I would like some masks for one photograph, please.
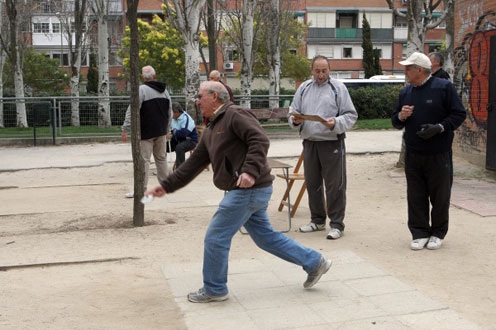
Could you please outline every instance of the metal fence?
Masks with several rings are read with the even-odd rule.
[[[62,97],[27,97],[23,99],[10,97],[0,98],[0,102],[3,106],[3,116],[0,116],[0,138],[28,138],[32,136],[36,145],[36,139],[50,137],[55,141],[56,137],[73,136],[80,136],[119,135],[121,127],[124,121],[127,108],[129,104],[129,96],[114,96],[107,98],[92,96],[73,98],[69,96]],[[235,104],[242,104],[246,101],[250,101],[250,109],[257,109],[269,108],[270,100],[278,100],[279,107],[288,107],[292,99],[292,95],[271,96],[267,95],[255,95],[249,96],[235,95]],[[98,128],[98,107],[100,102],[109,102],[111,122],[112,127],[108,129]],[[26,108],[27,121],[29,128],[17,128],[17,103],[24,103]],[[72,102],[77,102],[79,109],[79,127],[74,127],[71,123]],[[172,95],[172,100],[185,106],[185,97],[181,95]]]

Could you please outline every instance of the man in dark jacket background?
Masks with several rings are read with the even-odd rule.
[[[405,128],[404,140],[406,145],[405,166],[405,172],[407,181],[408,225],[413,238],[410,246],[412,250],[421,250],[427,245],[427,249],[439,249],[448,230],[450,198],[453,176],[452,153],[452,144],[455,130],[462,124],[466,117],[466,112],[454,87],[449,80],[433,77],[430,70],[431,62],[427,56],[416,51],[407,60],[398,63],[405,66],[405,75],[409,85],[401,90],[395,111],[392,115],[392,123],[394,127],[400,129]],[[429,201],[432,205],[431,216],[429,221]]]
[[[199,91],[197,101],[203,116],[209,118],[210,122],[194,152],[180,167],[156,187],[147,191],[146,195],[161,197],[182,188],[190,182],[211,162],[214,174],[213,179],[215,186],[227,192],[211,220],[204,240],[203,287],[196,291],[188,294],[188,300],[197,303],[206,303],[214,301],[222,301],[228,298],[227,280],[228,258],[232,238],[243,225],[257,246],[285,260],[300,266],[309,274],[303,285],[306,289],[312,287],[331,266],[331,262],[316,251],[305,247],[280,232],[273,230],[267,212],[267,208],[272,192],[273,177],[267,159],[269,141],[255,116],[248,110],[232,104],[224,86],[218,82],[209,81],[202,84]]]
[[[149,168],[151,155],[153,152],[159,182],[165,179],[168,173],[166,154],[166,135],[170,128],[170,124],[172,115],[171,100],[165,84],[155,80],[155,70],[150,66],[146,66],[142,68],[142,76],[144,83],[139,88],[140,116],[141,139],[140,143],[141,155],[145,161],[144,172],[144,191],[147,187]],[[122,128],[122,141],[127,142],[127,136],[131,126],[131,109],[129,105]],[[126,198],[133,198],[135,192],[131,191],[126,194]]]
[[[433,52],[428,55],[432,65],[431,68],[432,76],[439,78],[450,80],[450,77],[448,73],[443,69],[444,61],[444,57],[441,53],[437,52]]]

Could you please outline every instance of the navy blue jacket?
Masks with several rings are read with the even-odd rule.
[[[415,88],[411,83],[400,91],[399,99],[392,117],[392,123],[394,127],[400,129],[405,128],[405,132],[404,137],[407,151],[425,154],[436,154],[450,151],[454,136],[454,132],[464,121],[466,117],[466,112],[463,106],[455,88],[449,80],[432,77],[424,84]],[[416,134],[421,128],[421,124],[439,124],[443,125],[445,131],[427,140],[422,139]],[[399,120],[398,115],[403,105],[414,105],[413,113],[409,118],[404,121]]]

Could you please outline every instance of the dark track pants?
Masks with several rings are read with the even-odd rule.
[[[431,155],[425,155],[407,151],[405,162],[405,171],[407,182],[408,218],[408,226],[412,234],[413,239],[435,236],[443,239],[448,231],[450,198],[453,176],[452,155],[451,151],[449,152]],[[429,220],[429,201],[432,206],[431,214]]]
[[[311,214],[311,222],[318,224],[325,224],[326,218],[326,214],[325,205],[327,205],[327,214],[330,219],[330,227],[344,230],[344,221],[346,202],[346,168],[345,147],[344,140],[332,141],[317,141],[303,140],[304,172],[309,202],[309,206]],[[325,187],[325,199],[324,196],[324,185]]]

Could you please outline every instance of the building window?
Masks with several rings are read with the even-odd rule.
[[[343,50],[343,58],[352,58],[352,48],[350,47],[344,47]]]
[[[357,28],[357,14],[343,13],[339,13],[337,16],[337,25],[336,23],[337,28]]]
[[[70,26],[71,32],[71,33],[75,33],[76,31],[75,22],[71,22]],[[86,32],[86,24],[84,21],[82,24],[82,32]]]
[[[407,58],[407,44],[403,44],[402,51],[402,58]]]
[[[34,25],[33,29],[34,33],[49,33],[49,23],[34,23]]]
[[[59,63],[60,66],[60,54],[58,53],[52,53],[52,59],[57,60]]]
[[[68,54],[62,54],[62,66],[69,66],[69,59]]]
[[[395,27],[400,28],[407,28],[408,26],[407,20],[406,17],[404,17],[396,16],[395,21]]]
[[[60,33],[60,23],[52,23],[52,33]]]
[[[239,54],[237,50],[233,49],[227,49],[226,52],[226,60],[229,61],[235,61],[239,60]]]
[[[441,46],[443,45],[439,44],[429,44],[428,49],[429,49],[429,53],[433,52],[437,52],[441,50]]]

